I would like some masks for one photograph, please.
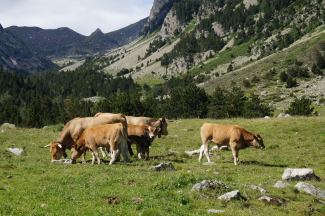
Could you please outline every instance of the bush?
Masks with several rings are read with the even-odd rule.
[[[288,76],[284,70],[283,73],[282,71],[280,75],[280,79],[282,82],[286,82],[288,78]]]
[[[248,80],[244,79],[243,82],[243,86],[247,88],[251,86]]]
[[[311,115],[314,109],[314,107],[310,107],[312,101],[304,96],[303,97],[299,99],[297,98],[291,103],[287,111],[285,112],[291,115],[303,115],[307,116]]]
[[[287,79],[287,83],[286,88],[291,88],[296,86],[297,84],[296,79],[294,79],[290,77]]]
[[[257,83],[261,80],[255,75],[254,76],[251,81],[251,82],[256,83]]]

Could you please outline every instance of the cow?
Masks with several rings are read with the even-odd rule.
[[[144,158],[146,152],[147,156],[147,159],[149,159],[149,147],[154,139],[159,133],[161,129],[161,128],[153,126],[143,125],[139,125],[127,124],[128,128],[128,140],[129,138],[128,145],[129,151],[130,153],[131,144],[136,144],[137,154],[138,158],[141,159],[141,155],[142,153]]]
[[[127,122],[128,124],[139,125],[148,125],[155,126],[160,128],[160,132],[158,134],[158,138],[161,138],[161,135],[168,135],[168,133],[167,126],[168,126],[166,118],[159,118],[159,119],[144,117],[140,117],[126,116]],[[114,115],[111,113],[102,113],[100,112],[96,114],[95,117],[107,116]],[[129,152],[132,157],[134,154],[129,144]],[[103,153],[104,152],[105,151],[102,150]],[[104,157],[104,153],[103,154]]]
[[[251,147],[263,149],[265,148],[262,137],[258,134],[254,134],[244,129],[243,127],[235,125],[231,126],[232,125],[221,125],[206,123],[205,122],[201,128],[201,137],[203,145],[201,147],[200,151],[199,162],[201,162],[203,151],[207,158],[209,163],[211,161],[208,153],[209,151],[209,144],[211,141],[215,143],[219,146],[230,146],[232,150],[234,158],[234,165],[238,165],[239,161],[238,157],[238,153],[240,149],[244,149],[248,147]]]
[[[129,159],[127,148],[127,142],[128,138],[125,132],[125,126],[121,123],[117,123],[115,124],[108,124],[91,127],[85,130],[80,137],[77,143],[77,145],[73,145],[71,149],[71,158],[73,161],[73,163],[86,151],[89,149],[93,152],[93,156],[92,163],[93,165],[95,162],[95,156],[97,159],[99,165],[101,162],[98,152],[98,147],[103,147],[108,148],[110,147],[112,152],[112,156],[111,160],[109,164],[112,165],[117,158],[121,152],[123,156],[124,160],[124,165]]]
[[[108,116],[104,116],[100,118],[91,117],[81,118],[77,118],[70,121],[66,124],[59,136],[58,139],[43,147],[42,148],[50,147],[50,151],[52,155],[52,161],[59,160],[62,156],[67,157],[67,154],[65,153],[65,149],[71,149],[72,145],[76,144],[79,138],[85,129],[95,126],[107,124],[120,123],[120,122],[124,125],[125,131],[125,135],[127,138],[127,124],[126,117],[122,114],[116,114]],[[83,154],[83,163],[86,163],[85,156]]]

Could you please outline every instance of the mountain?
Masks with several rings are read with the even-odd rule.
[[[147,17],[135,23],[123,28],[112,32],[106,33],[107,36],[118,43],[121,46],[123,46],[128,43],[133,41],[139,37],[139,35],[143,28],[145,24],[148,20],[148,17]]]
[[[17,38],[12,34],[8,31],[3,29],[0,23],[0,64],[3,68],[13,72],[14,71],[25,74],[40,72],[53,67],[57,66],[48,59],[32,51],[27,47],[25,46],[24,42]]]

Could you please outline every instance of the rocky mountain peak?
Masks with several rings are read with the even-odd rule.
[[[0,32],[4,31],[4,30],[1,24],[0,25]]]
[[[98,27],[92,34],[104,34]]]

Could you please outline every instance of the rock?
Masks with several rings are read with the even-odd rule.
[[[288,114],[287,114],[283,117],[287,118],[292,116]]]
[[[12,175],[8,175],[7,178],[12,178]]]
[[[174,171],[175,169],[173,165],[171,164],[173,163],[167,163],[169,164],[163,163],[160,164],[156,166],[151,167],[148,169],[155,169],[157,171],[163,171],[167,170],[170,171]]]
[[[12,129],[16,127],[15,126],[14,124],[7,123],[5,123],[1,126],[6,127],[8,127]]]
[[[183,129],[185,131],[189,131],[187,129]]]
[[[226,187],[225,186],[223,183],[219,183],[216,181],[207,180],[203,180],[202,182],[196,184],[192,187],[191,191],[200,191],[208,189],[214,189],[218,187],[218,188],[222,187]]]
[[[261,94],[262,96],[266,96],[268,93],[268,91],[262,91]]]
[[[264,189],[258,186],[252,185],[250,186],[249,187],[253,190],[257,190],[261,192],[259,193],[266,193],[268,192]]]
[[[175,151],[171,149],[168,150],[172,153],[178,153],[176,154],[180,153],[177,151]]]
[[[220,171],[215,171],[214,174],[216,174],[216,175],[220,173]]]
[[[49,205],[46,204],[42,204],[41,207],[45,207]]]
[[[268,116],[263,117],[266,119],[272,119]]]
[[[325,201],[317,199],[314,201],[321,204],[325,204]]]
[[[71,159],[61,159],[59,160],[52,160],[52,163],[60,163],[73,164],[73,160]]]
[[[290,184],[286,182],[281,181],[277,181],[277,183],[273,186],[276,188],[284,188],[290,186]]]
[[[200,154],[200,149],[192,151],[185,151],[185,153],[191,156],[193,155]],[[212,155],[214,154],[209,150],[209,154]]]
[[[206,162],[204,163],[202,164],[204,165],[218,165],[214,162]]]
[[[313,185],[308,183],[302,182],[300,182],[295,185],[295,187],[296,187],[300,190],[301,190],[309,194],[316,196],[320,198],[325,198],[325,190],[324,190]]]
[[[25,153],[26,152],[22,149],[16,148],[8,148],[9,151],[16,155],[20,155]]]
[[[300,133],[298,132],[296,132],[296,135]]]
[[[44,126],[43,129],[49,128],[48,127],[48,126]]]
[[[234,199],[238,200],[241,199],[241,195],[239,191],[240,190],[234,190],[236,191],[232,191],[227,193],[223,195],[218,197],[218,199],[223,200],[228,200],[226,201]]]
[[[313,169],[308,168],[296,169],[286,168],[288,169],[285,169],[283,174],[282,176],[282,180],[292,181],[293,180],[312,180],[316,178],[316,179],[319,178],[315,176]]]
[[[258,199],[258,200],[268,202],[266,203],[277,205],[285,205],[285,203],[281,200],[278,198],[274,198],[267,196],[263,196]]]
[[[4,133],[8,130],[3,129],[5,130],[1,130],[0,134],[1,133]]]
[[[284,113],[280,113],[278,116],[278,118],[285,117],[286,114]]]
[[[268,104],[271,105],[276,105],[276,102],[272,101]]]
[[[216,145],[214,146],[213,146],[211,150],[229,150],[229,147],[227,146],[222,146],[220,147]]]
[[[221,210],[209,209],[211,210],[208,210],[208,213],[222,213],[226,211]]]

